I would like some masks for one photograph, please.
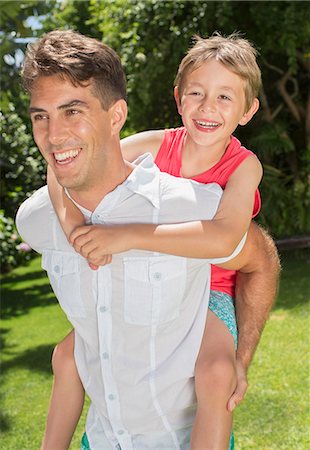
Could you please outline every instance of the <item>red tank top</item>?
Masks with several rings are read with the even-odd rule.
[[[253,153],[242,146],[238,139],[232,136],[231,141],[225,153],[219,162],[208,170],[192,178],[192,179],[201,183],[206,183],[217,182],[224,190],[230,176],[234,171],[249,155],[253,155]],[[161,171],[166,172],[177,177],[181,177],[180,173],[182,165],[182,151],[184,139],[187,133],[185,127],[165,130],[163,141],[156,157],[155,162]],[[220,268],[212,265],[211,289],[227,293],[233,297],[235,293],[236,272]],[[253,218],[258,214],[261,206],[261,201],[259,192],[257,188],[255,195],[253,214]]]

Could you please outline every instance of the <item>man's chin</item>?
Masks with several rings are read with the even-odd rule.
[[[61,176],[57,175],[56,177],[58,182],[62,187],[67,189],[70,190],[70,189],[75,190],[79,190],[80,183],[76,180],[72,179],[72,177]]]

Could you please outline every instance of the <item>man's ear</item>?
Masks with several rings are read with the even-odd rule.
[[[119,134],[126,120],[127,116],[127,104],[125,100],[124,99],[120,99],[115,102],[110,108],[111,116],[111,133],[114,134]]]
[[[239,122],[239,125],[243,126],[247,124],[252,118],[259,108],[259,100],[256,98],[255,98],[250,108],[243,116]]]
[[[182,115],[182,111],[181,104],[179,96],[179,91],[178,86],[175,86],[174,89],[174,96],[177,108],[179,114]]]

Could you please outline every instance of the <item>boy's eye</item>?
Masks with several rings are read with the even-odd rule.
[[[197,91],[193,91],[188,94],[194,96],[198,96],[203,95],[199,92]]]
[[[230,101],[231,99],[231,98],[225,95],[220,95],[219,98],[223,100],[227,100]]]

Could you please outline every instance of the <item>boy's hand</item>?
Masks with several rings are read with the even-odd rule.
[[[235,390],[228,402],[227,407],[228,411],[232,412],[235,408],[235,407],[239,405],[244,398],[246,392],[248,387],[248,384],[246,370],[240,361],[236,360],[237,381],[237,385]]]
[[[118,226],[88,225],[90,226],[82,226],[75,229],[71,234],[69,240],[75,250],[88,260],[92,269],[97,269],[93,266],[105,265],[111,263],[112,259],[112,254],[119,253],[130,249],[129,243],[124,231],[124,227]]]

